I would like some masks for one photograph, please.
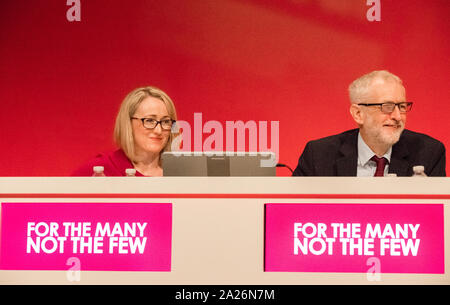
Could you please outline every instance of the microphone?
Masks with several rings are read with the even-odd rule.
[[[284,167],[288,168],[291,172],[292,175],[293,173],[293,171],[288,165],[280,163],[278,163],[277,162],[276,167]]]

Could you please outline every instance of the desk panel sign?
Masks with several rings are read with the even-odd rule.
[[[420,273],[441,274],[445,273],[444,260],[444,220],[442,204],[265,204],[265,271],[274,272],[344,272],[367,273],[373,266],[378,273]]]
[[[172,203],[1,203],[0,270],[67,270],[76,264],[79,270],[114,271],[171,271],[172,209]]]

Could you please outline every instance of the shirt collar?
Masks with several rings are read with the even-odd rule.
[[[365,142],[362,137],[360,133],[358,133],[358,144],[357,142],[358,148],[358,164],[362,166],[366,165],[369,160],[375,155],[376,155]],[[392,147],[388,148],[390,149],[382,156],[385,157],[390,163],[390,160],[392,152]]]

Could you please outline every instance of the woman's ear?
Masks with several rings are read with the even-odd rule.
[[[361,106],[360,106],[356,104],[352,103],[350,107],[350,113],[352,116],[354,120],[358,125],[362,125],[364,121],[364,114],[361,109]]]

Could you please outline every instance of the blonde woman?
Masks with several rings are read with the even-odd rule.
[[[76,170],[72,175],[75,176],[92,176],[94,166],[103,166],[105,176],[125,176],[125,170],[133,167],[136,171],[136,176],[162,176],[163,172],[161,164],[161,153],[171,150],[172,142],[176,134],[172,133],[172,128],[177,119],[175,106],[169,96],[161,90],[152,86],[136,88],[126,96],[121,105],[116,120],[114,132],[114,139],[119,149],[113,152],[100,154]]]

